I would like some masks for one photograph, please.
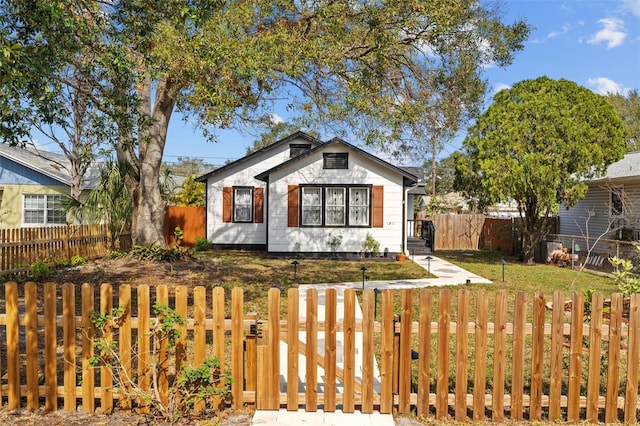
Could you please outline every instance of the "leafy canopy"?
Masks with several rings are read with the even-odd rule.
[[[566,80],[551,80],[545,76],[534,80],[526,80],[496,94],[493,103],[471,128],[463,144],[465,155],[458,154],[456,161],[456,188],[476,198],[481,206],[514,199],[525,222],[524,234],[532,239],[525,242],[525,258],[536,243],[545,233],[544,219],[557,212],[560,204],[570,207],[584,197],[587,188],[583,180],[601,175],[611,163],[621,159],[625,152],[626,142],[623,137],[623,129],[616,112],[606,98]]]

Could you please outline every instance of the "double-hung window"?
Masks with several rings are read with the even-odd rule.
[[[252,187],[233,187],[233,222],[253,222],[253,200],[254,200]]]
[[[369,226],[370,211],[369,194],[369,189],[365,187],[353,187],[349,189],[349,222],[351,226]]]
[[[370,187],[366,186],[344,185],[318,186],[301,186],[301,195],[300,216],[302,220],[301,226],[351,227],[370,227],[371,216]]]
[[[66,213],[62,206],[63,202],[63,195],[37,195],[25,194],[23,198],[23,225],[30,226],[62,225],[66,223]]]
[[[302,213],[301,211],[302,225],[305,226],[322,226],[322,187],[303,187],[301,197],[301,205]]]
[[[326,226],[345,226],[346,223],[345,218],[345,212],[346,192],[344,187],[329,187],[325,189],[325,196]]]

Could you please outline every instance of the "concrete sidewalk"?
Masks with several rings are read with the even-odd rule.
[[[372,414],[335,412],[326,413],[321,410],[314,412],[283,410],[274,411],[256,411],[251,425],[308,425],[391,426],[395,425],[392,415],[376,413]],[[419,288],[437,286],[473,284],[490,284],[490,281],[434,256],[416,256],[413,260],[438,278],[388,281],[365,281],[365,288],[392,289]],[[306,290],[313,288],[318,289],[318,318],[323,320],[325,315],[324,292],[327,288],[335,288],[337,292],[337,303],[336,316],[338,323],[344,319],[344,290],[348,288],[362,289],[362,282],[299,285],[300,300],[299,309],[301,321],[305,320],[306,304]],[[287,379],[287,344],[280,341],[281,361],[280,371],[281,375],[280,387],[281,392],[285,392],[287,383],[296,383]],[[362,372],[362,332],[357,332],[355,336],[356,356],[355,372]],[[343,367],[341,333],[337,333],[337,367]],[[296,378],[300,392],[304,392],[305,384],[304,370],[300,368],[300,377]],[[379,393],[380,376],[376,363],[374,361],[374,385]],[[324,354],[324,332],[318,332],[318,352]],[[319,366],[317,375],[319,388],[323,387],[324,370]],[[357,321],[362,319],[361,307],[356,303],[355,317]],[[305,332],[299,332],[299,341],[306,342]],[[306,362],[304,356],[300,354],[299,365],[304,366]],[[337,387],[339,392],[343,391],[340,382]]]

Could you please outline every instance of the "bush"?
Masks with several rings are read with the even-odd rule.
[[[197,237],[195,242],[194,249],[194,250],[198,252],[202,251],[206,251],[210,249],[211,248],[211,244],[206,238],[202,237]]]
[[[133,247],[131,254],[139,260],[151,260],[161,262],[174,262],[190,256],[191,254],[189,250],[183,247],[178,246],[170,247],[166,247],[154,245],[137,245]]]
[[[51,270],[44,261],[40,260],[33,263],[30,267],[30,277],[37,280],[48,276],[51,274]]]
[[[75,255],[70,259],[69,264],[69,266],[77,266],[82,265],[86,263],[85,259],[81,256],[79,255]]]

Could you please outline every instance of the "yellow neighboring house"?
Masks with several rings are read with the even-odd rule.
[[[69,169],[70,162],[64,155],[32,148],[13,147],[0,143],[0,229],[27,227],[57,226],[76,221],[63,211],[63,200],[69,196],[71,183]],[[88,170],[82,182],[83,194],[95,187],[99,179],[99,169],[97,165],[92,165]]]

